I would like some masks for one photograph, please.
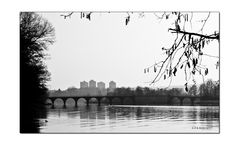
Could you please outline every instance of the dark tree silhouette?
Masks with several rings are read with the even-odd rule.
[[[46,83],[49,79],[49,74],[43,61],[45,57],[44,50],[46,50],[49,44],[52,44],[54,41],[54,29],[50,23],[37,14],[32,12],[21,12],[20,15],[20,133],[31,133],[38,132],[38,125],[37,120],[42,115],[46,115],[45,109],[44,107],[46,99],[47,94],[47,90]]]

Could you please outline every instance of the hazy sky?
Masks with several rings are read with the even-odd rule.
[[[70,19],[64,19],[60,15],[65,13],[39,13],[45,18],[55,27],[56,41],[53,45],[49,46],[49,50],[46,52],[51,56],[46,61],[48,69],[51,74],[51,81],[49,81],[48,85],[50,89],[65,89],[71,86],[79,87],[81,81],[88,81],[92,79],[98,82],[102,81],[106,83],[106,87],[108,87],[108,83],[112,80],[116,82],[118,87],[125,86],[123,87],[149,86],[148,82],[152,81],[156,74],[151,69],[150,73],[144,74],[144,68],[150,66],[164,58],[162,47],[168,47],[172,45],[175,35],[168,32],[168,28],[171,27],[171,21],[159,20],[157,18],[153,13],[146,13],[143,18],[139,18],[138,14],[131,15],[130,22],[126,27],[125,23],[126,13],[93,13],[91,16],[91,21],[84,19],[80,19],[80,13],[74,13]],[[204,79],[212,78],[214,80],[219,80],[219,71],[215,66],[218,59],[205,56],[202,63],[206,65],[209,69],[209,74]],[[215,30],[219,31],[219,13],[211,13],[203,32],[206,34],[212,34]],[[198,32],[203,23],[199,21],[208,17],[208,13],[193,13],[192,26],[188,26],[192,32]],[[204,52],[211,55],[219,56],[219,45],[217,39],[205,47]],[[181,70],[175,78],[173,76],[172,86],[184,85],[185,81],[184,74]],[[162,80],[152,86],[153,87],[168,86],[169,81],[164,81]],[[199,75],[196,79],[198,84],[202,83],[202,79]]]

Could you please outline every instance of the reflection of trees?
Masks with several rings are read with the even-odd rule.
[[[142,108],[141,107],[137,107],[136,110],[136,119],[139,120],[142,118]]]
[[[182,100],[182,104],[188,106],[192,104],[192,100],[189,98],[185,98]]]
[[[80,115],[78,113],[79,109],[77,108],[68,108],[66,111],[67,116],[70,118],[75,118]]]
[[[111,107],[108,108],[108,113],[109,119],[116,119],[116,110],[115,109],[117,108]]]
[[[182,110],[178,110],[172,109],[174,110],[171,110],[167,113],[172,117],[169,119],[178,119],[182,117],[183,115]]]
[[[214,121],[218,121],[219,117],[219,114],[218,109],[212,108],[207,108],[203,110],[201,110],[199,115],[200,115],[201,120],[205,121],[207,126],[205,127],[209,128],[212,128],[214,123],[216,122]]]

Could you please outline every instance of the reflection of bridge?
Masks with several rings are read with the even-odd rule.
[[[174,105],[172,104],[176,102],[174,102],[175,100],[179,101],[179,105],[182,106],[180,105],[184,105],[184,101],[189,101],[192,106],[193,106],[197,103],[200,103],[201,99],[200,98],[202,97],[198,96],[192,96],[194,97],[188,96],[168,96],[167,103],[169,105]]]
[[[63,102],[64,107],[66,107],[66,101],[69,99],[73,99],[76,107],[77,107],[78,103],[77,105],[78,100],[82,98],[86,100],[87,107],[88,105],[89,107],[90,100],[94,98],[97,100],[99,106],[101,105],[101,101],[103,98],[108,99],[109,104],[112,105],[112,103],[113,99],[117,98],[121,100],[120,101],[122,105],[124,104],[124,100],[127,98],[131,99],[134,105],[135,103],[135,97],[133,96],[52,96],[47,98],[51,100],[53,107],[54,105],[54,103],[56,99],[61,99]]]

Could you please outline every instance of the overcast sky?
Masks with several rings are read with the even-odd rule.
[[[160,81],[152,86],[149,86],[148,82],[152,81],[156,74],[151,71],[147,74],[144,74],[144,68],[150,66],[164,58],[162,47],[168,47],[172,45],[175,35],[168,32],[168,28],[171,27],[171,21],[159,20],[157,18],[153,13],[146,13],[143,18],[139,18],[138,14],[131,14],[130,22],[126,27],[125,22],[125,18],[127,17],[127,13],[93,13],[91,16],[91,21],[84,19],[80,19],[80,13],[73,13],[70,19],[64,19],[59,15],[67,13],[39,13],[45,18],[55,27],[56,41],[53,45],[50,46],[48,51],[49,57],[46,61],[48,69],[51,74],[51,79],[48,83],[49,89],[65,89],[72,86],[79,87],[81,81],[88,81],[92,79],[98,82],[102,81],[106,83],[106,87],[108,87],[108,83],[112,80],[116,82],[118,87],[132,87],[141,86],[154,87],[168,86],[169,81]],[[204,78],[207,79],[219,80],[219,70],[214,66],[219,59],[205,56],[202,63],[206,65],[209,69],[209,74]],[[204,28],[204,34],[212,34],[215,30],[219,31],[219,13],[211,13],[209,18]],[[209,13],[193,13],[192,27],[188,26],[192,32],[198,32],[203,23],[199,21],[206,18]],[[217,40],[215,40],[205,47],[204,52],[211,55],[219,56],[219,44]],[[184,85],[185,83],[184,73],[181,71],[173,79],[171,85],[174,86]],[[196,80],[199,85],[202,81],[202,79],[199,75]],[[162,14],[158,13],[159,17]]]

